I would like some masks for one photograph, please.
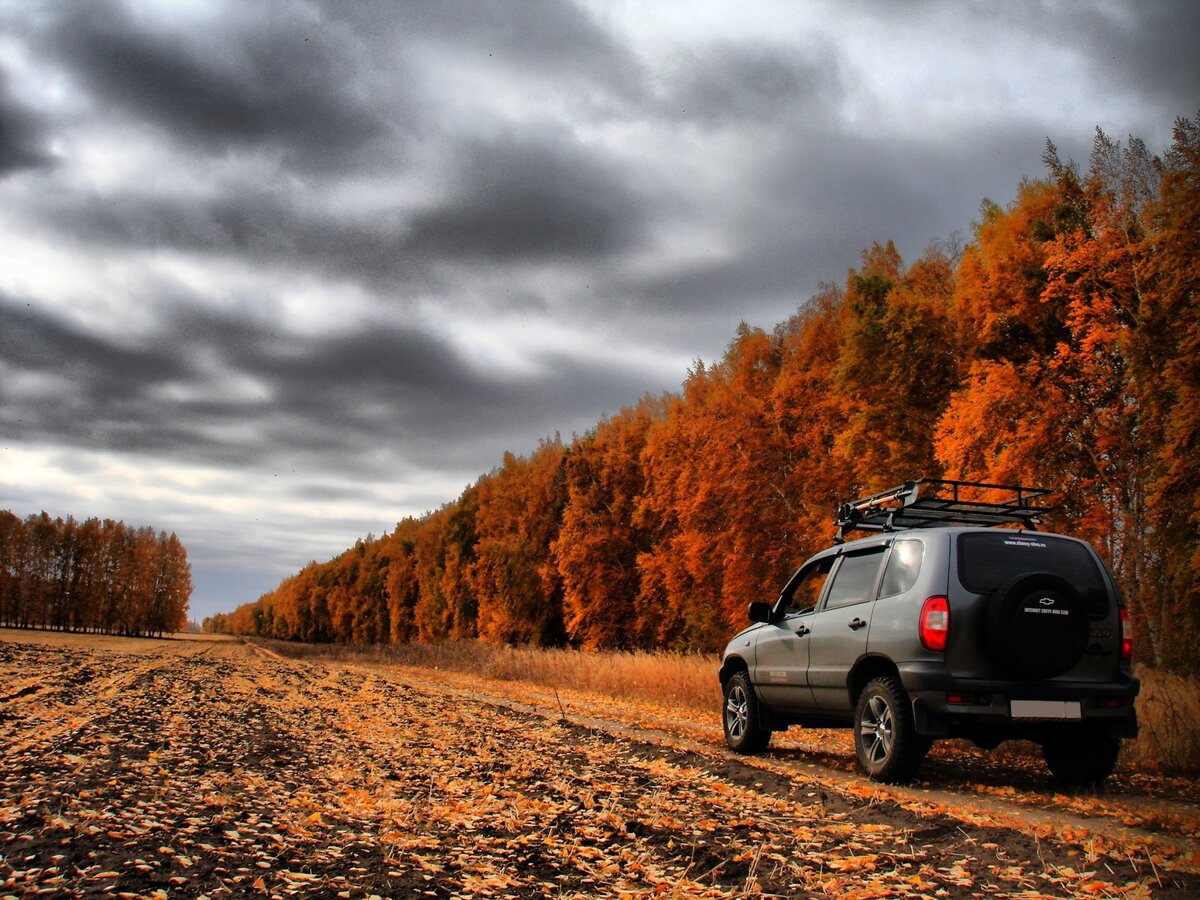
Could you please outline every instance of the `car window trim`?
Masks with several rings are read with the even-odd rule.
[[[815,611],[824,612],[830,609],[827,604],[831,587],[834,583],[842,567],[843,561],[847,556],[864,555],[878,551],[881,556],[881,562],[877,570],[870,594],[862,600],[831,607],[835,610],[848,609],[877,601],[886,562],[895,539],[889,538],[878,543],[872,543],[866,546],[844,547],[839,549],[836,562],[828,576]]]
[[[903,595],[908,591],[902,591],[884,596],[881,595],[883,583],[891,557],[895,550],[895,545],[902,541],[910,541],[920,544],[922,548],[922,567],[924,563],[924,554],[927,548],[923,539],[916,536],[896,537],[889,543],[885,560],[880,572],[879,584],[877,584],[875,601]],[[918,581],[920,572],[918,569]],[[912,590],[911,586],[908,590]]]

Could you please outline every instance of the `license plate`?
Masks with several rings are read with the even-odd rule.
[[[1011,714],[1014,719],[1039,719],[1076,720],[1081,719],[1081,703],[1077,701],[1031,700],[1019,700],[1013,699],[1011,703]]]

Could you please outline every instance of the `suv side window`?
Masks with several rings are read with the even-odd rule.
[[[881,598],[894,596],[905,593],[915,585],[920,571],[923,559],[924,543],[919,540],[898,540],[893,543],[891,554],[888,559],[880,592]]]
[[[837,556],[829,556],[802,570],[795,575],[785,590],[786,601],[784,609],[786,615],[814,609],[819,599]]]
[[[874,593],[880,568],[886,547],[881,546],[867,550],[844,554],[828,594],[824,608],[829,609],[850,605],[874,599]]]

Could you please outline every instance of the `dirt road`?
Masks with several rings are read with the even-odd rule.
[[[474,681],[435,672],[284,659],[265,649],[213,641],[103,642],[0,631],[0,896],[488,896],[734,896],[939,897],[1200,896],[1197,787],[1193,782],[1124,777],[1105,795],[1068,797],[1044,793],[1048,783],[1014,763],[961,786],[975,764],[955,757],[931,759],[928,779],[917,788],[879,788],[849,771],[842,751],[786,742],[759,760],[743,761],[724,751],[714,726],[603,698],[551,695],[518,685]]]

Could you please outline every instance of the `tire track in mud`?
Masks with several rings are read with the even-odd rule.
[[[1164,856],[1158,864],[1078,841],[958,818],[925,806],[910,808],[891,796],[857,794],[836,778],[798,770],[785,759],[750,764],[687,742],[613,724],[612,717],[562,717],[562,708],[509,698],[499,691],[463,690],[403,671],[292,661],[259,652],[192,653],[165,646],[160,656],[138,657],[80,647],[59,649],[0,642],[0,675],[39,679],[48,689],[4,703],[0,732],[0,894],[179,896],[584,896],[609,895],[740,896],[757,893],[796,896],[992,896],[1069,895],[1190,897],[1200,893],[1200,878]],[[71,711],[72,724],[41,729]]]

